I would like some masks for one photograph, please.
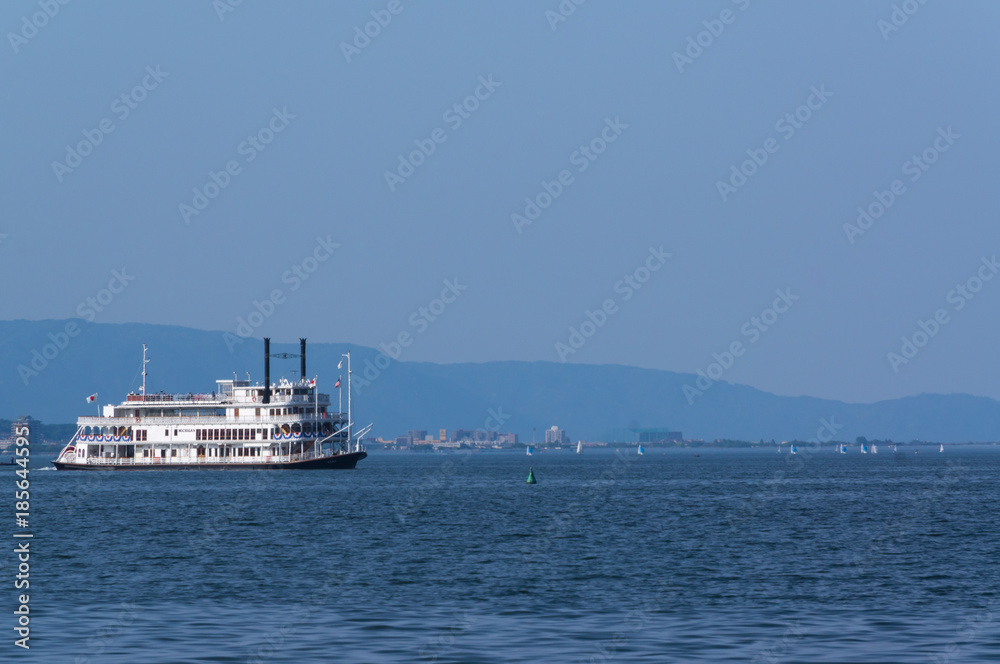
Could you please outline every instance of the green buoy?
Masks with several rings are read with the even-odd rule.
[[[528,484],[536,484],[536,480],[533,473],[533,468],[529,468],[529,474],[526,480],[527,485]]]

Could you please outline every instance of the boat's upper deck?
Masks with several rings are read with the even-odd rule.
[[[291,382],[283,380],[271,386],[270,400],[264,404],[264,387],[261,383],[253,384],[248,380],[218,380],[218,392],[206,393],[180,393],[128,394],[126,400],[117,405],[105,405],[101,417],[86,416],[78,418],[78,424],[90,426],[122,419],[162,422],[169,419],[240,420],[269,421],[273,419],[339,419],[340,414],[328,412],[331,403],[329,394],[319,393],[314,383],[310,381]]]
[[[142,394],[130,393],[119,407],[135,409],[172,409],[184,407],[207,408],[237,405],[241,406],[260,407],[264,405],[264,386],[240,380],[217,380],[218,390],[209,394],[201,393],[166,393]],[[272,385],[268,407],[308,404],[307,405],[330,406],[330,394],[319,393],[316,387],[309,381],[298,381],[294,383],[284,380]]]

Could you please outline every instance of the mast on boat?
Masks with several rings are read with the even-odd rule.
[[[351,377],[352,375],[350,350],[341,357],[346,357],[348,366],[348,437],[347,451],[352,452],[352,443],[353,425],[351,399],[352,394],[351,383]],[[343,359],[338,365],[338,369],[342,367],[343,361]]]
[[[146,378],[147,376],[146,365],[149,361],[147,358],[147,353],[148,347],[144,342],[143,344],[143,357],[141,370],[142,372],[142,379],[141,394],[144,398],[146,394]]]

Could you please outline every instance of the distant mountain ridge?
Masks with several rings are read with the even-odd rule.
[[[687,438],[806,440],[832,432],[837,439],[852,440],[857,436],[904,441],[915,439],[948,442],[1000,440],[1000,402],[980,396],[927,394],[869,404],[853,404],[816,398],[778,396],[746,386],[717,382],[690,406],[681,387],[696,384],[697,375],[622,366],[509,361],[474,364],[441,364],[388,360],[375,349],[347,344],[308,343],[307,373],[320,376],[320,389],[337,402],[336,377],[347,372],[335,369],[341,353],[351,350],[355,382],[355,420],[360,424],[375,423],[374,436],[402,436],[408,429],[439,430],[491,428],[519,433],[522,441],[531,441],[533,426],[540,441],[551,424],[564,428],[573,440],[628,440],[630,426],[681,430]],[[149,391],[211,392],[216,380],[234,376],[263,380],[263,341],[249,338],[228,346],[222,333],[173,326],[142,324],[100,324],[74,320],[0,321],[0,417],[13,418],[27,413],[47,423],[73,422],[80,415],[98,411],[84,399],[97,391],[99,403],[118,403],[130,389],[138,389],[142,342],[150,347]],[[272,360],[272,381],[298,370],[298,360]],[[272,353],[298,353],[298,342],[272,344]]]

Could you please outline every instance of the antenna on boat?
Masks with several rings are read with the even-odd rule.
[[[146,365],[150,360],[147,359],[147,345],[143,343],[143,350],[142,373],[142,380],[141,393],[144,397],[146,393],[146,380],[147,374],[146,369]]]

